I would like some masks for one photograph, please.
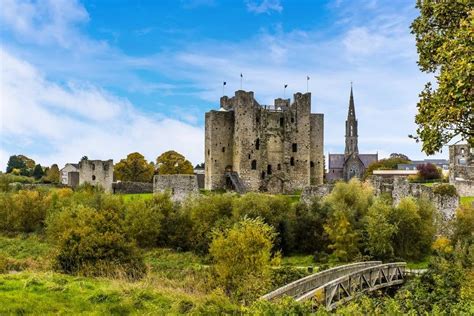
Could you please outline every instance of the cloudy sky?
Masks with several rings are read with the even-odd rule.
[[[415,132],[414,116],[419,92],[430,78],[418,70],[414,39],[408,27],[417,14],[413,0],[384,1],[380,0],[361,1],[349,0],[322,1],[316,0],[221,0],[117,1],[107,0],[85,1],[60,0],[24,1],[0,0],[0,169],[4,170],[8,157],[13,154],[26,154],[45,166],[54,163],[76,162],[85,155],[92,159],[120,159],[137,150],[153,161],[163,151],[174,149],[186,155],[194,164],[203,161],[204,143],[204,112],[218,107],[223,81],[227,81],[226,94],[231,95],[240,87],[240,73],[244,74],[243,89],[254,91],[260,104],[272,104],[274,98],[283,97],[283,84],[288,84],[287,96],[299,91],[306,92],[306,76],[310,76],[309,89],[312,94],[312,111],[325,114],[325,153],[342,152],[344,144],[344,127],[351,81],[353,81],[357,116],[359,121],[359,147],[361,152],[378,152],[382,157],[394,152],[406,153],[412,159],[426,158],[420,151],[420,146],[406,136]],[[437,157],[447,157],[445,151]]]

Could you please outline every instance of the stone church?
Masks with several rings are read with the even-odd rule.
[[[348,114],[346,122],[345,145],[345,150],[344,154],[329,154],[329,161],[328,172],[325,179],[329,182],[333,182],[339,180],[343,180],[347,181],[354,177],[360,178],[363,176],[366,169],[371,163],[378,161],[378,154],[359,154],[358,145],[358,122],[356,118],[355,109],[352,86],[351,87]]]
[[[254,93],[238,90],[232,98],[224,96],[220,99],[220,109],[207,112],[205,116],[205,188],[209,190],[223,189],[234,190],[238,192],[255,191],[261,191],[274,193],[291,192],[301,189],[311,184],[322,184],[324,172],[323,137],[323,114],[317,114],[311,113],[311,93],[294,93],[294,101],[290,105],[290,99],[276,99],[273,105],[261,105],[254,99]]]

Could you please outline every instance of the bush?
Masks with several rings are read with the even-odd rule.
[[[56,227],[54,231],[57,237],[58,252],[54,260],[54,267],[61,272],[72,274],[91,276],[125,277],[131,279],[141,278],[145,274],[146,269],[141,256],[133,242],[127,239],[122,227],[122,221],[115,210],[98,210],[80,205],[76,206],[66,209],[51,220],[49,229]]]
[[[128,203],[126,207],[125,226],[127,232],[131,238],[135,239],[140,247],[152,247],[157,245],[161,230],[161,222],[163,218],[163,208],[167,208],[172,207],[172,203],[169,198],[169,195],[164,197],[156,197],[152,200],[147,201],[139,200]]]
[[[237,223],[231,228],[224,230],[215,230],[210,247],[210,254],[214,262],[214,269],[217,281],[226,291],[228,295],[245,302],[250,302],[269,289],[271,278],[271,264],[273,260],[271,251],[276,235],[273,228],[265,223],[259,218],[255,219],[245,218]]]
[[[442,177],[442,172],[436,165],[429,163],[425,164],[423,164],[417,165],[418,174],[421,180],[430,180],[441,179]]]
[[[453,196],[457,196],[457,192],[456,187],[450,184],[438,184],[433,186],[433,193],[441,195]]]
[[[47,192],[41,192],[37,190],[22,190],[17,193],[0,193],[0,229],[7,232],[22,232],[27,233],[41,230],[44,226],[47,210],[49,207],[51,199]]]

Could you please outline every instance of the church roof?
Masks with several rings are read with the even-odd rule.
[[[344,166],[346,160],[344,154],[329,154],[329,169],[342,169]],[[378,154],[359,154],[358,156],[366,169],[371,163],[378,161]]]

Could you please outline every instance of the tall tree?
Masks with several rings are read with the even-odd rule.
[[[119,163],[116,164],[114,169],[116,176],[117,180],[125,181],[146,182],[150,182],[152,179],[154,171],[153,165],[149,164],[144,157],[144,156],[137,152],[128,154],[126,159],[122,159]]]
[[[20,170],[20,174],[22,175],[29,176],[31,175],[35,166],[35,161],[23,155],[13,155],[9,157],[9,158],[6,171],[7,173],[11,173],[14,169],[16,169]]]
[[[418,126],[417,135],[412,137],[423,143],[422,149],[425,153],[430,154],[440,151],[441,147],[457,136],[468,141],[470,145],[474,147],[474,2],[470,0],[453,0],[447,1],[425,0],[418,0],[416,6],[420,11],[420,16],[413,21],[411,29],[416,38],[416,43],[419,56],[418,65],[423,72],[435,73],[436,83],[434,88],[430,81],[425,85],[425,89],[421,92],[418,104],[418,113],[415,120]]]
[[[59,183],[60,179],[60,175],[59,168],[57,164],[53,164],[47,171],[45,176],[44,179],[46,182],[55,183]]]
[[[39,164],[37,164],[34,169],[32,175],[34,178],[38,180],[39,179],[44,175],[44,172],[42,166]]]
[[[159,156],[156,161],[157,163],[157,170],[159,174],[193,174],[193,167],[191,163],[187,160],[186,160],[184,156],[175,151],[167,151]]]

